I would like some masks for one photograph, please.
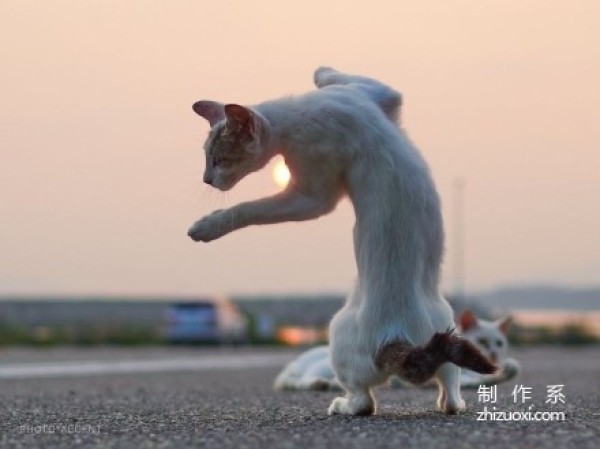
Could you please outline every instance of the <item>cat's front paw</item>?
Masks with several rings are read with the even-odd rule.
[[[225,215],[225,211],[217,211],[199,220],[192,225],[188,231],[187,235],[197,242],[201,241],[204,242],[209,242],[219,238],[226,234],[229,230],[227,226],[227,221]]]
[[[511,379],[515,377],[519,374],[521,368],[519,362],[516,360],[511,358],[507,358],[502,365],[501,381],[506,381]]]

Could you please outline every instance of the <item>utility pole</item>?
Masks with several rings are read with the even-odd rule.
[[[464,299],[466,294],[465,267],[465,192],[465,180],[461,177],[457,177],[454,181],[453,227],[454,229],[453,241],[454,251],[453,275],[454,279],[454,296],[458,299]]]

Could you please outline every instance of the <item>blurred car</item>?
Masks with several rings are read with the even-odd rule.
[[[219,298],[176,303],[170,306],[166,313],[166,325],[165,338],[172,343],[240,343],[247,340],[247,321],[245,317],[233,303],[227,299]]]

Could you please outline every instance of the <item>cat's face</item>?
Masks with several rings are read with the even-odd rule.
[[[204,145],[206,164],[203,178],[204,182],[222,191],[227,191],[248,174],[260,168],[259,159],[255,149],[256,143],[250,134],[233,130],[227,122],[223,123],[212,128]]]
[[[482,352],[485,355],[496,364],[502,364],[506,357],[508,341],[506,336],[510,322],[510,317],[506,317],[502,319],[494,321],[489,321],[477,318],[473,313],[467,310],[461,314],[460,321],[460,326],[464,337],[476,345]]]
[[[266,163],[263,145],[268,128],[264,120],[250,109],[237,105],[223,105],[219,103],[202,101],[194,104],[194,111],[208,120],[212,127],[204,146],[206,165],[203,178],[204,182],[220,190],[225,191],[229,190],[247,175],[263,167]]]

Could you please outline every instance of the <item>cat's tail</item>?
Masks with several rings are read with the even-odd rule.
[[[482,374],[491,374],[498,370],[496,366],[482,354],[475,345],[453,333],[453,329],[446,332],[435,333],[425,346],[414,346],[402,341],[395,341],[382,346],[375,357],[377,367],[390,375],[397,375],[415,384],[421,384],[432,378],[442,364],[448,362]]]

